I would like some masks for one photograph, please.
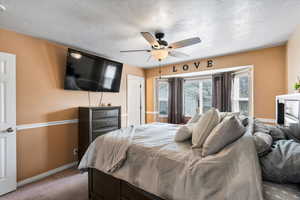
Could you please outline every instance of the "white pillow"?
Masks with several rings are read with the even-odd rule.
[[[233,116],[239,117],[240,113],[241,112],[220,112],[220,122],[224,120],[226,117]]]
[[[244,126],[241,123],[239,119],[238,120],[236,116],[231,116],[227,117],[212,130],[210,134],[207,138],[203,145],[202,152],[202,156],[206,156],[214,154],[218,152],[228,145],[232,143],[238,139],[244,134],[246,130]]]
[[[212,130],[220,121],[219,111],[217,109],[213,108],[212,108],[204,114],[194,126],[192,136],[192,140],[193,148],[201,148],[206,139]]]
[[[198,122],[198,121],[201,117],[201,113],[200,115],[198,108],[196,112],[194,115],[187,123],[194,123]]]
[[[181,126],[177,131],[175,137],[175,141],[178,142],[182,142],[186,140],[191,138],[192,136],[193,127],[195,123],[188,123],[188,124]]]

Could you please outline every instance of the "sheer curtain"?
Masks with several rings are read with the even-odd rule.
[[[169,81],[169,94],[168,117],[168,121],[169,123],[178,124],[183,123],[184,119],[183,118],[183,78],[171,78],[167,81]]]
[[[220,110],[218,111],[225,112],[231,112],[232,110],[232,100],[231,102],[232,96],[232,89],[233,81],[232,72],[225,72],[227,73],[214,74],[212,78],[213,82],[213,96],[212,94],[213,107],[214,107]]]

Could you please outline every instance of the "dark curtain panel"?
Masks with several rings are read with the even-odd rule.
[[[231,72],[227,72],[225,73],[217,74],[213,75],[212,79],[213,81],[213,96],[212,94],[213,100],[212,98],[213,103],[213,107],[214,107],[220,110],[218,111],[225,112],[231,112],[232,108],[231,109],[232,104],[231,99],[232,85],[233,77],[232,79],[232,74]]]
[[[169,92],[168,111],[168,122],[174,124],[176,124],[183,123],[184,119],[183,118],[183,79],[181,78],[171,78],[167,81],[169,81]]]

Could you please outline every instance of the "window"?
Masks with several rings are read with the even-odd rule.
[[[187,116],[193,116],[196,112],[197,108],[199,108],[200,113],[203,113],[209,110],[212,106],[212,80],[210,79],[186,79],[184,82],[183,88],[184,108],[184,115]]]
[[[158,80],[157,84],[159,85],[157,86],[158,92],[157,90],[158,107],[159,115],[162,116],[167,116],[168,114],[168,104],[169,88],[169,84],[167,80]]]
[[[250,102],[249,104],[250,95],[250,80],[249,73],[247,72],[242,73],[236,74],[234,78],[233,89],[232,107],[234,112],[240,112],[240,114],[247,116],[249,116],[250,112],[249,113],[250,107]]]
[[[202,108],[202,113],[204,113],[208,111],[210,108],[211,110],[212,104],[212,79],[209,79],[201,81],[202,83],[202,92],[199,94],[202,94],[202,105],[199,107]]]

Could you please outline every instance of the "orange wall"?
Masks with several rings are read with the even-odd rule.
[[[17,62],[17,125],[72,119],[77,119],[77,106],[88,106],[88,92],[70,91],[63,90],[63,81],[66,59],[67,47],[47,41],[0,29],[0,52],[16,54]],[[18,180],[22,180],[72,162],[77,159],[73,155],[73,150],[77,145],[78,136],[77,129],[77,124],[62,125],[17,131],[17,162]],[[126,94],[126,80],[127,74],[133,74],[139,76],[144,76],[144,69],[124,65],[120,91],[119,93],[104,93],[103,98],[103,102],[122,106],[122,126],[126,125]],[[100,97],[100,93],[91,93],[91,101],[92,105],[96,105]]]
[[[300,55],[300,26],[298,26],[298,27],[295,31],[290,38],[288,42],[287,49],[287,76],[288,92],[290,93],[294,93],[295,91],[294,84],[300,80],[297,79],[300,79],[300,63],[299,59]]]
[[[258,50],[235,54],[211,58],[209,59],[213,60],[214,64],[212,68],[208,68],[206,67],[208,59],[197,60],[189,62],[172,65],[168,65],[161,68],[163,75],[177,74],[190,72],[225,68],[238,66],[253,65],[254,69],[254,117],[261,118],[275,119],[275,96],[286,93],[287,92],[286,79],[286,45]],[[159,68],[152,68],[150,69],[146,69],[146,103],[147,101],[146,110],[149,112],[155,112],[154,103],[154,82],[159,74]],[[156,117],[149,113],[147,115],[147,122],[153,122]],[[189,64],[189,70],[184,72],[182,68],[184,64]],[[194,67],[194,62],[197,62],[200,61],[200,66],[198,69]],[[176,66],[177,72],[173,73],[173,66]]]

